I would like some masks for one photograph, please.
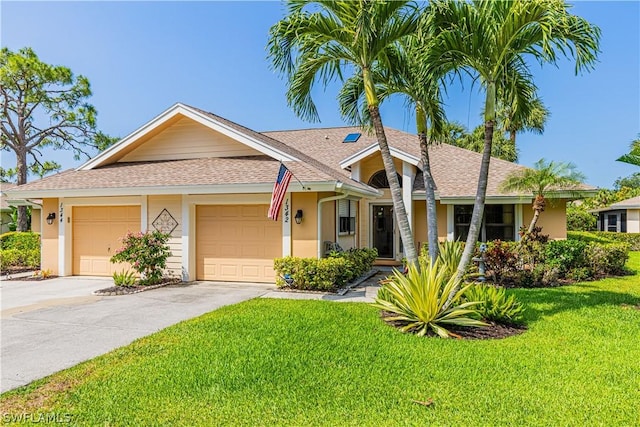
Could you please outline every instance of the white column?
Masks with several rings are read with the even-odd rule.
[[[405,206],[405,208],[410,227],[413,231],[413,213],[412,194],[413,184],[415,173],[416,167],[407,162],[403,161],[402,188],[403,201]]]
[[[143,233],[144,232],[148,231],[148,196],[144,195],[142,196],[141,197],[141,220],[140,229]]]
[[[360,164],[359,162],[352,165],[351,166],[351,177],[353,180],[360,181],[360,172],[361,172],[360,168]]]
[[[520,239],[519,231],[523,224],[523,205],[521,204],[515,204],[514,214],[515,216],[514,220],[515,236],[515,241],[519,241]]]
[[[292,242],[291,233],[292,212],[291,199],[291,194],[289,191],[285,196],[282,206],[282,257],[290,256],[292,252],[291,247]]]
[[[195,205],[191,204],[187,195],[182,195],[181,208],[182,206],[182,272],[182,281],[188,281],[195,280]]]
[[[66,265],[66,254],[65,233],[66,225],[65,212],[64,199],[59,197],[58,228],[58,274],[61,276],[67,276]]]
[[[447,207],[447,240],[450,241],[454,241],[455,239],[455,225],[454,210],[454,206],[455,205],[449,204],[445,206]]]

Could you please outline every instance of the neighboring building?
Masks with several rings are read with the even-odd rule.
[[[280,256],[317,257],[324,255],[326,242],[336,242],[346,249],[354,247],[376,247],[381,259],[401,261],[402,247],[396,227],[388,185],[376,139],[353,127],[297,130],[259,133],[210,113],[182,104],[177,104],[80,167],[20,186],[11,192],[13,198],[43,198],[43,217],[55,215],[54,225],[43,225],[42,267],[60,275],[111,275],[115,268],[108,259],[120,245],[119,238],[127,232],[158,229],[170,233],[171,256],[168,270],[186,280],[208,280],[274,282],[273,259]],[[443,143],[430,148],[431,165],[437,187],[439,240],[465,239],[469,226],[482,155]],[[481,239],[518,239],[517,230],[532,219],[532,194],[502,193],[497,188],[508,174],[524,167],[498,159],[492,159]],[[417,136],[387,128],[387,135],[402,185],[403,196],[417,244],[427,241],[425,198]],[[278,222],[267,219],[268,205],[280,161],[294,174]],[[566,238],[565,199],[547,208],[538,222],[553,239]],[[297,213],[303,215],[299,225],[294,220]]]
[[[14,184],[2,182],[0,184],[0,234],[10,231],[9,229],[9,225],[12,221],[11,217],[12,209],[10,205],[8,204],[6,194],[5,196],[4,191],[16,186]]]
[[[640,196],[615,203],[606,208],[591,211],[598,215],[597,228],[600,231],[619,232],[640,233]]]
[[[17,184],[2,182],[0,182],[0,211],[1,215],[0,234],[10,231],[9,229],[9,225],[12,221],[11,215],[13,211],[12,206],[25,205],[31,207],[31,231],[36,232],[40,232],[41,229],[40,200],[10,200],[5,193],[5,191],[15,188]]]

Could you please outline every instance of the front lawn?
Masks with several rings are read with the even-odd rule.
[[[629,263],[636,275],[559,288],[512,290],[527,306],[526,319],[530,330],[521,335],[502,340],[475,341],[416,337],[401,333],[382,322],[377,311],[366,304],[259,299],[224,308],[167,329],[108,354],[0,397],[2,415],[30,413],[71,414],[73,424],[89,425],[461,425],[640,425],[640,252],[634,252]],[[431,400],[433,404],[426,406],[414,402]]]

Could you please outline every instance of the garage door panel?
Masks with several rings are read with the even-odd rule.
[[[112,264],[110,259],[117,249],[122,246],[121,239],[127,232],[140,232],[140,206],[96,206],[94,207],[73,207],[73,274],[80,275],[109,276],[118,271],[129,270],[130,266],[126,263]]]
[[[196,211],[196,228],[197,232],[196,253],[197,262],[196,277],[200,280],[245,281],[273,283],[275,276],[273,269],[273,259],[280,256],[282,252],[282,224],[267,219],[268,205],[240,205],[234,206],[222,205],[220,206],[197,206]]]

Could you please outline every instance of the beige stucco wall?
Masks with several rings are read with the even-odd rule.
[[[640,209],[627,209],[627,233],[640,233]]]
[[[299,257],[317,257],[317,206],[318,193],[292,193],[292,213],[294,214],[299,209],[303,209],[303,220],[301,224],[296,224],[295,221],[291,224],[292,256]]]
[[[414,236],[416,247],[418,250],[422,245],[427,243],[428,235],[428,230],[426,214],[426,203],[423,199],[419,201],[413,200],[413,210],[414,214],[413,223]],[[438,201],[436,201],[436,208],[438,232],[438,237],[439,241],[445,241],[447,237],[447,206],[442,204]]]
[[[566,220],[566,200],[562,199],[547,202],[546,210],[540,214],[537,224],[538,226],[542,227],[542,234],[548,234],[550,239],[566,239],[567,235]],[[522,208],[523,212],[523,225],[528,227],[533,217],[533,210],[531,205],[524,204]]]
[[[172,255],[167,260],[167,273],[171,276],[180,277],[182,268],[182,237],[181,239],[183,219],[182,218],[182,197],[179,195],[164,195],[160,196],[148,196],[147,202],[148,204],[147,227],[147,231],[154,231],[153,222],[165,208],[178,224],[171,234],[168,242]]]
[[[372,175],[379,171],[384,169],[384,165],[380,153],[376,151],[376,153],[360,162],[360,181],[367,184]],[[394,158],[394,164],[398,173],[402,176],[402,161],[398,159]]]
[[[58,224],[59,218],[56,217],[56,221],[51,226],[45,223],[41,231],[41,270],[50,270],[55,275],[60,274],[58,268]],[[56,216],[58,215],[58,198],[53,199],[43,199],[42,211],[47,212],[56,212]]]
[[[36,233],[40,233],[42,229],[42,210],[40,209],[32,209],[31,214],[31,231]]]
[[[182,118],[173,123],[173,122],[162,128],[160,132],[152,136],[139,147],[134,149],[118,161],[123,162],[162,160],[189,159],[207,157],[222,157],[256,155],[262,154],[257,151],[227,136],[213,130],[188,118]]]

